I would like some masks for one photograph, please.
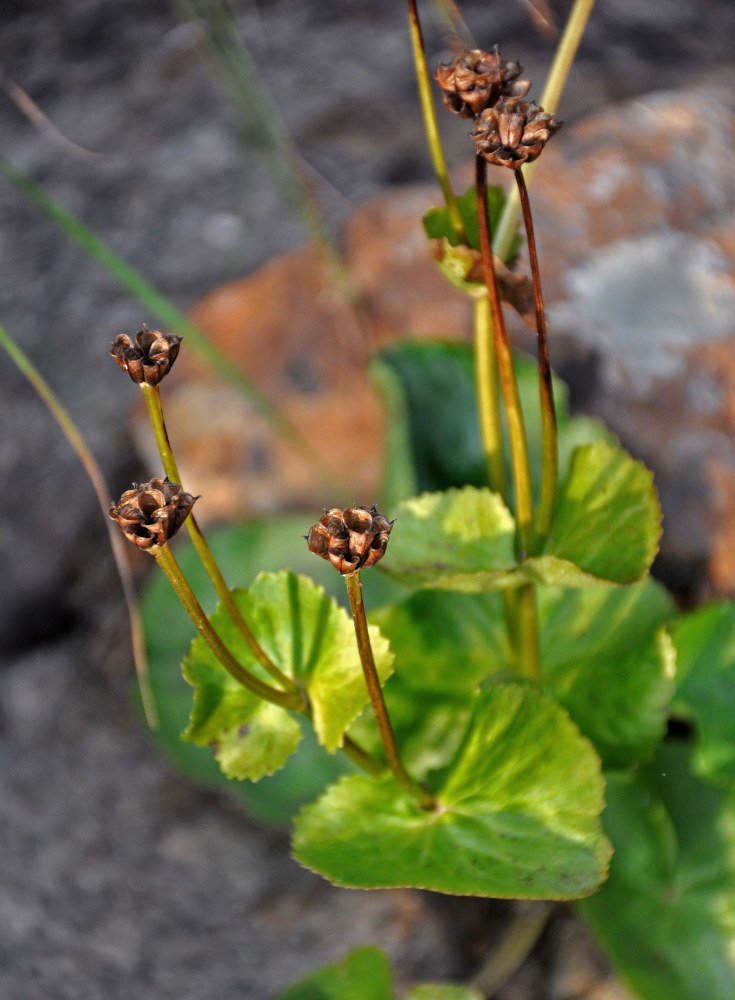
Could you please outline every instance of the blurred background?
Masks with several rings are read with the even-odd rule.
[[[0,11],[0,322],[38,367],[80,427],[105,472],[111,496],[156,473],[136,418],[137,391],[106,355],[112,339],[160,321],[10,180],[7,164],[29,177],[180,309],[190,310],[322,451],[366,441],[360,486],[378,489],[381,416],[360,367],[371,353],[403,330],[467,335],[466,306],[435,277],[418,218],[436,197],[418,111],[404,4],[392,0],[251,0],[167,3],[138,0],[6,0]],[[222,795],[194,788],[160,757],[130,697],[132,668],[124,608],[100,510],[77,458],[35,394],[4,353],[0,353],[0,559],[0,821],[6,831],[0,865],[0,994],[10,999],[110,997],[267,997],[313,967],[361,943],[382,944],[396,961],[398,982],[465,975],[491,943],[503,909],[475,901],[447,901],[412,891],[362,893],[333,889],[289,860],[287,834],[256,826]],[[566,124],[537,173],[532,193],[551,328],[552,362],[569,382],[574,407],[603,416],[631,450],[654,467],[664,507],[666,537],[658,571],[685,603],[735,589],[733,498],[735,494],[735,281],[733,5],[727,0],[606,0],[594,11],[558,114]],[[207,456],[217,455],[209,519],[323,505],[318,476],[273,439],[243,402],[209,386],[192,360],[182,357],[178,399],[170,387],[192,492],[206,493]],[[568,2],[464,2],[464,16],[477,42],[521,62],[538,98]],[[502,997],[570,998],[610,984],[603,964],[573,918],[563,914],[550,925],[540,957],[519,974]],[[367,323],[345,310],[345,289],[307,252],[262,266],[304,247],[314,230],[304,218],[318,204],[320,232],[341,245],[366,309]],[[466,122],[441,119],[449,161],[461,180],[469,158]],[[449,55],[441,17],[423,5],[430,66]],[[346,414],[341,402],[352,397],[365,405]],[[576,980],[562,958],[573,953]],[[205,448],[195,439],[211,425]]]

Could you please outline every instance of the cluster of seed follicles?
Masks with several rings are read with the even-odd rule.
[[[518,170],[524,163],[533,161],[539,156],[548,140],[562,126],[552,115],[547,113],[533,101],[524,100],[531,85],[529,80],[518,79],[523,68],[517,63],[503,60],[497,48],[488,53],[479,49],[465,50],[449,63],[440,65],[434,76],[441,89],[446,107],[455,114],[475,120],[471,137],[478,153],[491,163]]]
[[[146,483],[136,484],[124,493],[117,504],[111,504],[107,515],[119,524],[125,537],[143,551],[164,544],[175,534],[186,519],[198,497],[182,491],[178,484],[162,478],[155,478]]]
[[[378,511],[377,505],[371,507],[359,506],[344,509],[334,508],[328,509],[316,524],[312,526],[305,537],[310,551],[330,561],[341,574],[346,575],[358,569],[371,567],[383,557],[394,522]]]

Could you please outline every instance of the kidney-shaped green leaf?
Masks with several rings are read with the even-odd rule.
[[[680,744],[667,743],[653,764],[635,775],[611,775],[608,780],[608,804],[604,815],[605,827],[615,847],[609,880],[599,892],[582,903],[582,910],[621,973],[642,1000],[721,1000],[735,996],[735,792],[726,793],[698,780],[690,771],[687,748]]]
[[[279,995],[275,1000],[392,1000],[392,972],[387,958],[378,948],[364,947],[355,950],[338,962],[324,967],[308,975]]]
[[[603,805],[603,784],[598,756],[558,704],[528,685],[504,682],[492,685],[481,694],[465,738],[437,796],[436,808],[425,811],[392,777],[379,781],[361,775],[348,777],[331,786],[317,802],[304,808],[296,820],[293,845],[296,859],[340,885],[367,888],[409,886],[454,894],[518,898],[575,898],[593,891],[605,877],[610,852],[598,819]]]
[[[674,652],[664,627],[675,613],[665,589],[648,579],[626,587],[590,587],[576,590],[542,587],[538,590],[539,639],[542,680],[545,688],[563,705],[609,766],[624,767],[650,757],[665,731],[669,705],[673,692]],[[468,715],[477,685],[488,676],[518,668],[509,645],[501,596],[496,593],[469,595],[427,590],[416,592],[403,602],[379,610],[375,617],[396,655],[397,671],[385,693],[396,733],[415,767],[421,770],[445,765],[461,739],[455,722],[462,709]]]
[[[526,560],[522,568],[523,574],[544,584],[577,587],[606,581],[617,584],[631,583],[643,577],[648,570],[658,549],[661,532],[661,513],[651,471],[622,449],[603,440],[576,448],[572,455],[568,478],[560,490],[553,522],[551,536],[540,556]]]
[[[346,729],[369,701],[356,640],[353,622],[347,612],[309,578],[284,571],[276,574],[260,574],[250,591],[249,619],[261,644],[285,672],[304,683],[312,706],[314,726],[320,741],[331,753],[341,745]],[[370,638],[379,677],[383,683],[392,673],[393,656],[388,644],[376,626],[369,626]]]
[[[167,758],[197,783],[226,789],[250,815],[262,822],[284,823],[306,802],[313,799],[338,776],[354,768],[345,755],[327,754],[317,742],[310,723],[300,719],[303,736],[297,754],[292,754],[284,768],[256,783],[227,779],[213,755],[180,736],[191,715],[192,693],[179,666],[190,645],[193,627],[164,574],[151,574],[141,598],[152,683],[161,727],[153,734]],[[227,578],[237,579],[247,586],[262,569],[276,570],[285,564],[302,571],[312,570],[318,581],[346,599],[344,584],[330,564],[311,555],[302,539],[308,517],[290,515],[264,522],[253,522],[211,532],[209,540],[213,553]],[[209,613],[216,603],[200,561],[190,543],[181,537],[177,545],[177,561]],[[364,586],[369,607],[390,596],[384,589],[399,590],[382,574],[366,574]]]
[[[627,767],[650,757],[664,735],[670,702],[674,692],[675,652],[664,626],[674,617],[673,603],[664,589],[650,579],[625,587],[589,587],[581,590],[539,587],[540,653],[544,686],[565,706],[584,734],[592,741],[608,767]]]
[[[716,603],[685,616],[673,629],[672,636],[677,651],[678,687],[675,710],[694,722],[698,737],[698,746],[693,759],[693,765],[698,774],[707,780],[730,785],[735,784],[735,605],[728,603]]]
[[[309,695],[316,734],[327,750],[334,751],[341,743],[348,726],[366,705],[368,698],[351,619],[341,607],[310,579],[285,571],[276,574],[264,573],[257,577],[251,589],[234,591],[235,600],[262,647],[283,672],[303,683]],[[185,737],[201,745],[212,745],[225,773],[233,777],[248,777],[255,780],[280,768],[296,748],[300,734],[299,725],[287,711],[267,706],[230,676],[200,637],[194,640],[182,666],[186,679],[195,687],[194,706]],[[230,651],[242,664],[263,679],[267,677],[222,605],[209,618]],[[371,640],[379,675],[383,681],[391,674],[392,658],[388,644],[375,626],[371,626]]]
[[[514,519],[498,494],[472,487],[427,494],[405,500],[398,506],[398,523],[392,535],[389,555],[381,565],[390,576],[410,585],[477,593],[532,581],[573,588],[609,583],[618,585],[635,582],[646,574],[656,553],[661,532],[661,513],[650,470],[623,450],[603,440],[574,449],[568,477],[560,491],[550,537],[542,553],[517,564],[514,557]]]
[[[397,523],[392,533],[388,553],[381,565],[390,576],[406,584],[474,592],[498,586],[515,566],[514,546],[515,522],[500,496],[488,490],[468,486],[436,493],[428,493],[402,501],[397,510]]]
[[[470,485],[480,488],[487,485],[487,467],[482,445],[476,395],[473,352],[471,346],[463,342],[438,340],[406,340],[392,345],[382,352],[381,357],[397,376],[404,394],[410,450],[415,470],[416,492],[427,492]],[[534,497],[539,497],[542,448],[542,434],[537,361],[522,354],[514,354],[514,365],[525,423]],[[553,377],[558,434],[560,480],[565,480],[572,452],[577,446],[603,439],[612,440],[612,436],[597,420],[582,416],[570,417],[568,410],[568,391],[562,380]]]

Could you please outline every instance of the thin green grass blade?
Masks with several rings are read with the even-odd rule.
[[[110,494],[99,466],[74,422],[46,382],[27,356],[0,324],[0,343],[21,372],[26,377],[49,410],[78,456],[92,484],[107,526],[113,556],[121,583],[128,613],[132,647],[141,700],[146,719],[151,729],[158,729],[159,721],[150,681],[142,623],[131,574],[128,565],[122,537],[106,516]]]
[[[216,375],[236,389],[273,428],[277,433],[299,450],[311,455],[313,450],[300,433],[257,386],[218,348],[212,343],[204,332],[192,322],[138,272],[124,261],[77,218],[67,211],[38,184],[0,155],[0,172],[118,281],[162,321],[166,327],[187,338],[187,344]]]

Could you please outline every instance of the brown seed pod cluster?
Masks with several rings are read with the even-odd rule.
[[[166,479],[155,478],[145,484],[135,484],[122,495],[118,503],[110,506],[108,516],[119,523],[125,537],[144,551],[163,544],[176,533],[187,517],[198,498],[181,491],[181,486]]]
[[[342,509],[337,508],[327,509],[317,524],[313,525],[305,537],[310,551],[331,562],[343,576],[361,568],[368,568],[376,564],[384,555],[394,522],[378,512],[377,505],[371,507],[361,506]]]
[[[479,49],[465,50],[449,63],[440,65],[434,75],[442,91],[444,102],[449,110],[464,117],[474,119],[474,127],[471,134],[477,153],[493,164],[518,169],[525,163],[534,161],[540,154],[549,138],[558,131],[562,124],[536,104],[525,100],[531,85],[530,81],[518,78],[522,70],[518,63],[503,60],[496,46],[490,53]]]
[[[171,334],[164,334],[159,331],[152,331],[144,327],[135,334],[135,343],[125,334],[118,335],[109,353],[124,371],[128,373],[133,381],[139,384],[144,382],[151,386],[156,386],[170,370],[179,352],[181,337]]]
[[[466,50],[447,64],[441,64],[433,75],[441,89],[445,105],[452,112],[466,118],[472,118],[495,103],[501,96],[519,98],[525,97],[531,85],[530,81],[517,79],[522,71],[520,64],[503,60],[496,46],[490,53],[478,49]]]
[[[552,115],[545,112],[534,102],[502,98],[492,107],[485,109],[475,120],[475,125],[471,136],[478,152],[493,164],[518,169],[525,163],[534,161],[541,153],[548,139],[560,129],[561,125]]]

